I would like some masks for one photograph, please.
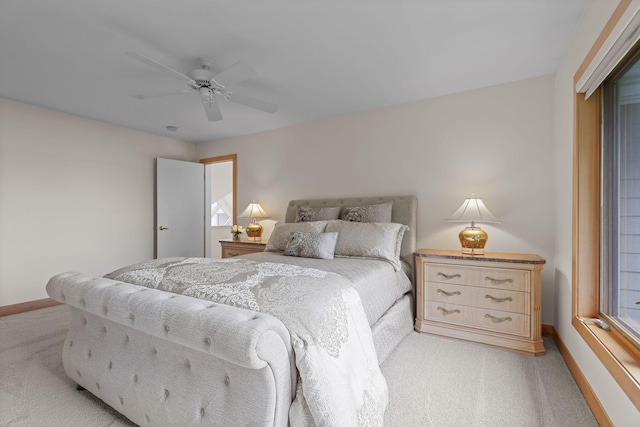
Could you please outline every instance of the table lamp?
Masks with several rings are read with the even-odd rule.
[[[472,194],[470,198],[465,199],[461,206],[446,220],[449,222],[470,222],[471,224],[459,233],[459,238],[462,248],[462,254],[479,255],[483,255],[485,245],[488,239],[488,234],[475,223],[500,223],[500,221],[490,212],[481,199]]]
[[[252,222],[246,227],[245,231],[248,237],[253,239],[255,241],[261,241],[261,237],[263,232],[263,227],[256,220],[261,219],[269,218],[265,210],[259,204],[252,201],[245,210],[241,213],[240,218],[248,219],[252,219]]]

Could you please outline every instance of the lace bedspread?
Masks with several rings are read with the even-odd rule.
[[[270,314],[281,320],[290,333],[299,376],[296,395],[290,410],[291,426],[382,426],[384,411],[388,402],[387,385],[380,371],[370,329],[358,294],[347,279],[340,275],[316,269],[272,262],[260,262],[237,258],[219,259],[197,258],[164,258],[126,267],[104,276],[111,279],[185,295]]]

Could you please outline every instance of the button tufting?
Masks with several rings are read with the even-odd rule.
[[[169,394],[169,390],[167,389],[165,389],[164,392],[165,398],[168,398],[170,393]]]
[[[125,345],[129,343],[129,336],[127,335],[125,335],[124,343]]]
[[[87,319],[85,318],[83,318],[83,325],[84,327],[87,323]]]
[[[136,375],[134,375],[133,378],[134,383],[137,383],[138,381],[138,376]]]
[[[257,320],[261,317],[257,314],[255,314],[252,318],[251,320]]]
[[[230,383],[230,379],[228,375],[226,375],[224,381],[226,386],[227,384],[227,387]]]
[[[111,370],[113,366],[113,365],[112,361],[109,361],[108,369]]]
[[[121,397],[119,397],[119,400],[122,406],[124,403],[123,398]]]
[[[135,316],[132,312],[129,317],[132,323],[135,321]]]
[[[156,347],[153,347],[152,351],[153,355],[157,355],[158,352]]]
[[[97,381],[96,383],[96,387],[99,391],[100,389],[100,385]]]
[[[84,298],[81,299],[81,304],[84,306],[86,306],[86,302]]]
[[[102,334],[106,334],[107,333],[107,329],[104,325],[101,330]]]
[[[207,345],[211,345],[211,338],[207,337],[204,339],[204,343]]]
[[[165,325],[164,328],[165,332],[169,332],[170,330],[170,329],[169,325]]]
[[[190,360],[187,360],[185,364],[185,365],[187,369],[191,369],[191,365],[192,367]]]
[[[146,415],[145,413],[145,417],[148,423],[149,421],[150,423],[150,418],[147,413]]]
[[[72,347],[73,345],[73,341],[69,341],[69,347]]]
[[[89,350],[87,354],[88,358],[91,358],[92,354],[91,350]]]
[[[76,372],[79,378],[80,376],[81,378],[81,374],[79,370],[76,370]]]
[[[201,416],[204,417],[205,413],[205,409],[203,408],[201,408],[200,411]]]

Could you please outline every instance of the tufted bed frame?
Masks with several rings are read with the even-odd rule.
[[[75,273],[63,273],[52,278],[46,286],[51,297],[70,306],[72,318],[62,355],[64,368],[70,378],[138,425],[184,426],[188,425],[253,426],[287,426],[289,408],[295,392],[297,374],[288,331],[278,319],[251,311],[99,277]],[[401,258],[411,264],[415,248],[417,200],[414,196],[393,196],[331,199],[292,200],[287,208],[285,222],[294,222],[297,206],[349,206],[393,201],[392,221],[410,226],[402,241]],[[411,295],[407,294],[394,305],[372,327],[373,340],[381,364],[412,329],[413,320]]]

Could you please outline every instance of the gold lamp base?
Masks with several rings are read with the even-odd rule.
[[[459,233],[459,238],[462,248],[462,254],[479,255],[483,255],[485,245],[488,239],[488,234],[479,227],[474,226],[467,227]]]
[[[262,241],[261,237],[263,232],[263,227],[259,224],[256,222],[251,222],[246,228],[246,233],[248,237],[253,239],[255,241]]]

